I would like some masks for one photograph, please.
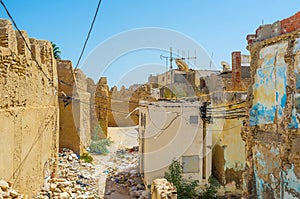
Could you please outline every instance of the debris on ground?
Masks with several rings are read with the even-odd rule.
[[[104,196],[105,199],[110,199],[117,198],[117,195],[123,194],[122,198],[137,199],[146,199],[151,198],[149,193],[144,186],[143,181],[137,169],[138,165],[138,147],[134,147],[130,148],[119,149],[112,153],[110,158],[107,164],[107,168],[103,171],[107,176],[106,182],[106,186]]]
[[[25,195],[23,195],[19,193],[15,190],[12,188],[10,183],[2,179],[0,179],[0,199],[4,199],[2,198],[9,199],[25,199],[29,198]]]
[[[36,199],[45,199],[49,198],[60,199],[68,198],[87,199],[100,198],[98,193],[97,184],[97,179],[95,175],[95,168],[93,164],[87,163],[79,158],[72,150],[64,148],[60,150],[58,164],[58,177],[49,179],[44,186],[42,191],[37,194]]]

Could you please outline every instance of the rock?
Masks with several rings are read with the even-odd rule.
[[[69,155],[67,159],[68,161],[72,161],[73,159],[71,155]]]
[[[226,193],[224,186],[220,186],[220,187],[217,191],[216,195],[219,197],[224,197]]]
[[[142,195],[145,199],[150,199],[151,197],[151,196],[150,192],[146,191],[144,191],[143,190]]]
[[[0,180],[0,186],[3,191],[7,191],[9,187],[9,185],[6,181],[2,180]]]
[[[64,193],[60,193],[59,198],[62,199],[69,199],[70,197],[70,195],[66,192],[62,192]]]
[[[138,184],[137,187],[138,190],[144,190],[145,189],[144,185],[140,184]]]
[[[75,198],[78,199],[86,199],[85,195],[79,195]]]
[[[137,187],[133,186],[135,187],[131,187],[130,190],[131,191],[137,191]]]
[[[17,191],[13,190],[10,191],[10,196],[13,198],[17,197],[18,195],[19,197],[19,193]]]
[[[54,192],[59,193],[63,192],[60,190],[62,189],[57,188],[55,188]]]
[[[66,182],[57,182],[57,186],[60,187],[65,187],[73,185],[72,184],[72,182],[68,181],[64,181]]]
[[[132,198],[139,197],[139,192],[137,191],[131,191],[130,194],[131,199]]]
[[[70,155],[72,158],[77,160],[78,158],[76,154],[74,153]]]
[[[53,183],[51,183],[50,186],[50,191],[54,192],[57,187],[57,185]]]

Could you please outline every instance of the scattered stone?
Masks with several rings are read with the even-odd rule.
[[[6,181],[2,180],[0,180],[0,186],[3,191],[7,191],[9,187],[9,185]]]
[[[17,191],[13,190],[10,191],[10,195],[13,199],[14,198],[18,197],[19,193]]]
[[[86,163],[79,159],[77,155],[71,150],[67,149],[61,149],[59,154],[58,175],[56,178],[49,179],[48,182],[49,184],[44,186],[50,187],[49,193],[43,190],[37,194],[36,198],[41,198],[41,196],[49,195],[53,197],[50,197],[51,198],[63,199],[68,198],[77,198],[88,199],[97,198],[98,195],[97,182],[98,179],[91,174],[95,172],[94,164]]]
[[[63,192],[62,194],[61,192],[59,198],[62,199],[66,199],[70,198],[70,196],[67,192]]]
[[[11,184],[6,181],[2,179],[0,179],[0,199],[15,199],[20,198],[25,199],[29,198],[25,195],[23,195],[17,192],[16,190],[12,189]]]

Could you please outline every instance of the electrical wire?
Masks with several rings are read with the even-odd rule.
[[[128,115],[128,112],[124,112],[111,109],[107,108],[104,108],[98,105],[92,104],[88,102],[85,102],[79,99],[71,97],[66,95],[67,96],[61,97],[63,96],[59,96],[58,98],[63,100],[64,104],[65,103],[68,101],[67,105],[71,104],[70,103],[69,101],[73,101],[85,104],[92,106],[93,106],[100,109],[101,110],[105,110],[115,112],[124,114]]]
[[[232,104],[222,106],[212,107],[207,107],[207,109],[214,109],[225,108],[234,106],[242,104],[246,102],[247,101],[242,101],[240,102],[239,102]]]
[[[88,41],[94,25],[96,18],[98,14],[99,9],[102,1],[100,0],[99,0],[96,10],[96,11],[93,18],[90,28],[85,41],[80,55],[77,62],[76,67],[75,66],[74,71],[77,69],[82,57],[86,47]]]
[[[85,92],[92,94],[93,94],[97,97],[105,99],[110,99],[115,100],[111,97],[109,97],[97,94],[84,89],[77,86],[76,85],[76,89],[78,89]],[[137,101],[132,100],[128,100],[114,99],[122,102],[126,102],[139,104],[139,102]],[[68,86],[73,87],[75,86],[62,80],[58,80],[60,81],[58,82]]]

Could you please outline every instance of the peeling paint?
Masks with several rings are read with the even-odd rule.
[[[288,126],[289,128],[293,128],[298,129],[300,124],[300,122],[298,118],[300,118],[300,112],[297,112],[297,110],[300,110],[300,92],[299,94],[300,88],[300,74],[298,74],[298,70],[295,70],[296,76],[296,93],[294,97],[295,103],[295,108],[293,108],[292,113],[291,121],[289,125]]]
[[[266,108],[263,104],[257,103],[259,104],[254,105],[250,111],[250,126],[254,126],[258,124],[269,124],[274,122],[275,118],[276,108],[275,106],[267,107]]]
[[[256,180],[256,184],[257,198],[259,199],[263,199],[263,196],[262,195],[264,191],[264,184],[265,184],[264,180],[259,178],[258,176],[256,167],[254,165],[254,175]]]
[[[297,38],[296,40],[295,47],[293,51],[294,55],[295,54],[299,51],[300,51],[300,38]]]
[[[270,151],[272,153],[275,155],[279,155],[279,149],[277,148],[272,147]]]
[[[297,117],[299,114],[298,114],[296,109],[294,108],[292,111],[291,123],[288,125],[288,128],[294,128],[298,129],[299,127],[299,121]]]
[[[286,76],[286,66],[277,66],[276,69],[275,90],[276,88],[276,101],[278,118],[282,118],[283,116],[283,111],[285,107],[286,101],[286,87],[287,83]]]
[[[253,126],[261,124],[271,124],[275,122],[275,117],[281,119],[283,116],[283,112],[285,107],[286,101],[286,87],[287,83],[286,74],[287,67],[284,59],[284,55],[287,48],[287,42],[284,43],[276,44],[262,49],[260,53],[260,58],[264,59],[260,68],[258,68],[256,74],[255,78],[255,82],[253,86],[254,100],[254,104],[250,112],[250,126]]]
[[[280,192],[275,190],[277,190],[277,187],[281,186],[280,185],[280,179],[279,181],[280,172],[279,157],[280,153],[279,148],[275,146],[264,146],[257,144],[254,148],[253,155],[254,153],[254,175],[257,192],[257,197],[260,198],[279,198]]]
[[[284,179],[284,183],[285,191],[284,189],[285,195],[287,195],[292,196],[296,198],[299,198],[300,196],[300,179],[298,179],[295,173],[294,169],[294,165],[292,165],[291,169],[287,170],[285,173]]]
[[[255,155],[257,161],[262,167],[266,167],[266,163],[264,162],[264,158],[263,154],[261,154],[258,150]]]

